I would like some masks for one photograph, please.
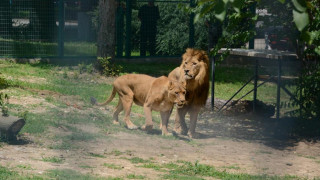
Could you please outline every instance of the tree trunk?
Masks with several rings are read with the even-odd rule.
[[[0,133],[1,137],[5,137],[7,140],[11,140],[16,139],[16,136],[25,124],[25,120],[17,117],[11,116],[4,116],[0,115]]]
[[[97,56],[100,57],[110,57],[113,59],[115,56],[115,25],[116,5],[116,1],[114,0],[99,0],[99,23],[100,25],[98,31],[98,38],[97,43],[98,49]]]

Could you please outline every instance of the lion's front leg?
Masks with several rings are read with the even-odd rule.
[[[189,112],[190,116],[190,125],[188,133],[188,136],[191,138],[199,138],[199,134],[195,132],[196,125],[199,112],[200,112],[200,108],[196,107],[192,107]]]
[[[145,120],[145,124],[140,128],[143,130],[149,131],[153,129],[152,114],[152,110],[150,106],[149,104],[148,106],[147,102],[144,106]]]
[[[168,129],[168,124],[169,118],[171,114],[171,109],[170,111],[160,112],[161,118],[161,123],[162,135],[169,136],[173,134],[169,133],[167,127]]]
[[[187,127],[186,123],[185,122],[185,116],[187,112],[188,108],[189,107],[185,106],[181,108],[177,108],[177,111],[175,119],[175,126],[174,131],[179,134],[186,135],[188,130]]]

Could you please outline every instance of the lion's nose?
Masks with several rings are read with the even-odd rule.
[[[189,71],[190,70],[184,70],[185,72],[186,75]]]
[[[185,100],[180,100],[181,103],[185,103]]]

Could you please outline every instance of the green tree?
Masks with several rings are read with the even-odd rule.
[[[189,17],[188,13],[181,8],[182,4],[177,6],[170,3],[169,3],[159,5],[160,15],[160,19],[158,24],[157,43],[157,49],[158,53],[163,54],[171,55],[176,54],[174,55],[180,54],[185,51],[188,45],[189,35],[188,33],[189,29]]]

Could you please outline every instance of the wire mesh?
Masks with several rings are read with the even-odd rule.
[[[98,0],[83,0],[79,1],[71,0],[65,0],[64,7],[65,18],[64,31],[64,56],[96,56],[97,51],[96,40],[96,30],[93,23],[94,18],[98,15],[95,13],[97,8]]]
[[[57,27],[56,22],[56,17],[55,15],[57,10],[55,1],[16,0],[2,0],[0,11],[1,17],[0,24],[1,28],[0,37],[0,56],[26,57],[55,56],[57,47],[56,38],[57,37],[56,32]]]
[[[122,47],[127,38],[130,38],[131,52],[131,56],[180,56],[189,45],[189,27],[190,17],[188,13],[182,10],[184,9],[180,7],[189,3],[189,1],[175,1],[171,0],[165,1],[153,1],[151,0],[147,1],[137,1],[132,7],[131,34],[128,36],[124,30],[124,35],[122,38],[123,30],[128,23],[124,13],[126,5],[126,3],[120,1],[117,13],[117,20],[125,19],[125,23],[118,23],[117,30],[119,36],[117,36],[117,48]],[[121,52],[117,50],[117,55],[121,54]]]
[[[59,36],[58,32],[59,28],[59,10],[64,12],[64,18],[62,22],[64,21],[63,35],[64,47],[64,56],[96,56],[95,31],[92,25],[92,19],[90,14],[96,6],[93,2],[97,2],[97,0],[90,1],[86,0],[79,1],[73,0],[65,0],[62,9],[59,5],[59,0],[0,0],[0,57],[51,57],[58,56],[58,40]]]

